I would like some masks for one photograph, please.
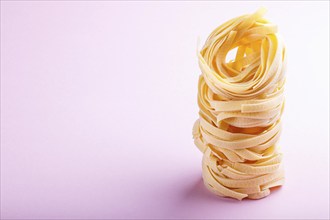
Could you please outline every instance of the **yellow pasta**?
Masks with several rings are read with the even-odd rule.
[[[198,55],[200,68],[202,73],[199,79],[198,90],[199,119],[195,123],[193,129],[193,136],[195,144],[203,154],[203,178],[205,186],[216,195],[242,200],[243,198],[258,199],[268,196],[271,188],[282,185],[284,181],[284,173],[282,165],[282,157],[277,145],[281,130],[281,117],[284,107],[284,99],[283,92],[285,80],[285,63],[286,57],[285,48],[277,33],[277,27],[264,18],[265,9],[261,8],[253,14],[240,16],[230,20],[215,29],[210,35]],[[236,57],[232,60],[226,61],[227,53],[236,48]]]

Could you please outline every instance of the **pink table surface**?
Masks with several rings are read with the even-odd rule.
[[[276,219],[329,218],[329,2],[169,2],[51,1],[1,1],[1,219],[42,219],[153,218]],[[237,201],[214,196],[204,188],[201,177],[201,163],[202,155],[193,144],[191,132],[193,123],[197,118],[197,82],[200,71],[197,64],[196,51],[197,37],[202,36],[202,42],[215,27],[228,19],[241,14],[253,12],[262,4],[270,10],[266,16],[279,25],[279,30],[285,40],[289,54],[286,90],[286,110],[283,116],[283,130],[280,144],[285,157],[286,185],[266,198],[258,201]]]

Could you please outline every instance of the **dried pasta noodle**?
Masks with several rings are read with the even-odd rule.
[[[198,55],[200,68],[202,73],[199,79],[198,90],[199,119],[195,123],[193,129],[193,136],[195,144],[203,154],[203,178],[205,186],[216,195],[242,200],[243,198],[258,199],[268,196],[272,187],[282,185],[284,181],[284,174],[281,162],[282,156],[278,149],[277,143],[279,139],[281,130],[281,117],[284,106],[283,88],[285,81],[284,75],[285,69],[285,48],[277,34],[277,27],[264,18],[265,9],[261,8],[253,14],[241,16],[228,21],[215,29],[208,38]],[[227,53],[237,47],[236,57],[232,61],[226,62]]]

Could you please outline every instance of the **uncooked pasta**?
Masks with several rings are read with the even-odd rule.
[[[214,193],[220,196],[234,198],[240,200],[244,198],[259,199],[268,196],[271,188],[282,185],[284,181],[284,173],[282,163],[282,155],[279,151],[278,142],[281,131],[281,117],[284,107],[284,99],[283,92],[285,80],[285,48],[277,33],[277,26],[271,23],[263,17],[266,9],[262,8],[252,14],[240,16],[230,20],[215,29],[210,35],[202,48],[198,53],[199,65],[202,73],[199,79],[198,93],[199,118],[195,123],[193,129],[193,136],[195,144],[203,154],[202,173],[205,186]],[[227,61],[228,52],[236,50],[236,56],[231,60]]]

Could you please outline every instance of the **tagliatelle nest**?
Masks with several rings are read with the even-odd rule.
[[[262,17],[266,10],[262,8],[253,14],[240,16],[224,23],[213,31],[198,55],[200,68],[202,72],[199,80],[198,91],[199,118],[195,123],[193,130],[193,135],[196,146],[203,152],[203,177],[205,186],[211,191],[220,196],[235,198],[240,200],[244,198],[257,199],[262,198],[270,194],[270,188],[284,184],[284,172],[281,164],[282,156],[278,151],[277,143],[279,139],[281,130],[281,117],[284,106],[283,88],[285,81],[284,75],[285,69],[285,47],[276,33],[278,28]],[[236,58],[226,63],[227,53],[237,47]]]

